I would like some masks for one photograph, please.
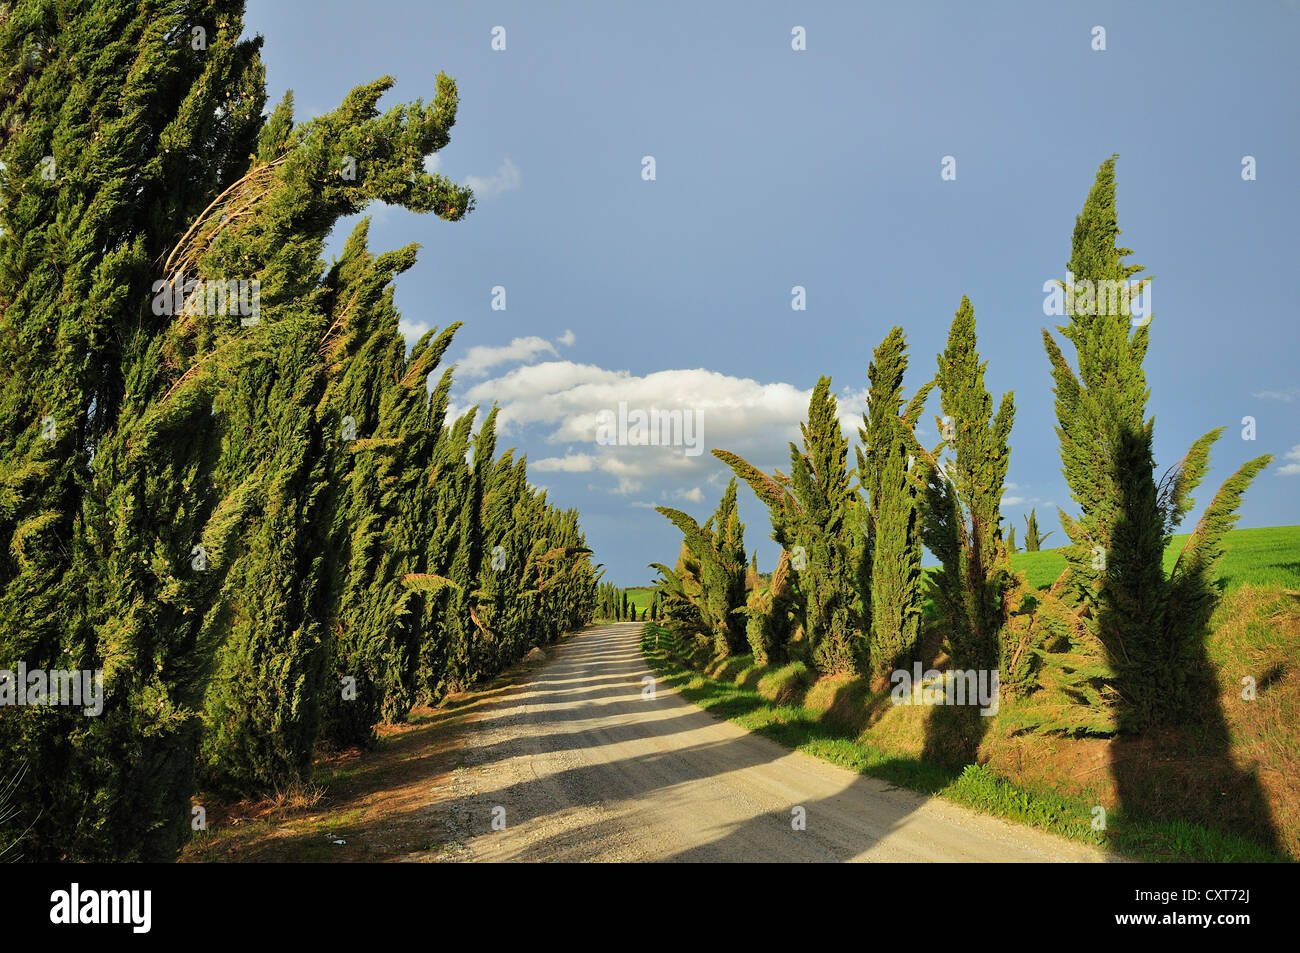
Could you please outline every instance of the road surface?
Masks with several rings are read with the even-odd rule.
[[[461,860],[594,861],[757,861],[780,862],[872,861],[1103,861],[1111,858],[1101,851],[892,786],[797,752],[714,717],[661,686],[653,699],[644,697],[642,679],[650,673],[639,648],[640,623],[595,627],[548,650],[554,656],[522,683],[499,692],[466,736],[457,794],[442,805]],[[803,810],[805,829],[795,830],[796,807]]]

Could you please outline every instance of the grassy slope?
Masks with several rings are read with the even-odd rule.
[[[1218,573],[1226,588],[1231,589],[1247,583],[1262,586],[1278,586],[1294,589],[1300,588],[1300,526],[1234,530],[1226,537],[1226,551]],[[1047,587],[1061,574],[1066,564],[1064,556],[1058,550],[1046,550],[1035,553],[1019,553],[1011,558],[1013,568],[1025,572],[1030,585],[1039,588]],[[1164,557],[1164,569],[1167,576],[1171,571],[1188,536],[1184,534],[1173,537]]]
[[[638,612],[647,610],[653,598],[654,591],[652,587],[634,587],[626,590],[630,601],[636,606]]]
[[[1261,843],[1273,835],[1281,849],[1300,857],[1300,678],[1293,661],[1300,652],[1300,611],[1283,590],[1300,588],[1300,526],[1234,531],[1219,573],[1228,593],[1213,620],[1207,650],[1220,675],[1221,703],[1230,740],[1229,756],[1208,759],[1197,729],[1152,744],[1149,739],[1073,739],[997,730],[996,718],[981,746],[977,765],[937,764],[927,749],[936,735],[934,718],[948,710],[893,706],[886,696],[873,696],[859,678],[817,678],[799,662],[775,668],[754,665],[751,657],[732,658],[696,672],[702,661],[651,628],[644,649],[658,673],[700,706],[785,744],[867,774],[1073,838],[1106,845],[1131,857],[1210,861],[1278,859],[1280,852]],[[1013,563],[1036,585],[1049,585],[1065,562],[1059,553],[1050,551],[1016,556]],[[1121,807],[1112,768],[1119,759],[1141,763],[1145,789],[1126,798],[1136,809]],[[1261,687],[1256,701],[1242,702],[1238,682],[1242,673],[1254,673]],[[1272,810],[1245,807],[1256,784]],[[1106,807],[1106,832],[1091,829],[1096,806]],[[1185,537],[1179,537],[1166,555],[1166,569],[1171,568]]]

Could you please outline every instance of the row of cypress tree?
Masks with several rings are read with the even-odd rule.
[[[644,609],[638,610],[627,591],[610,582],[599,582],[596,588],[594,618],[599,620],[624,621],[652,620],[658,618],[659,600],[657,591],[653,594],[651,604]]]
[[[187,836],[195,787],[248,796],[286,787],[307,776],[316,743],[364,744],[378,722],[400,720],[415,702],[434,702],[590,618],[596,585],[576,512],[559,510],[528,484],[525,460],[496,452],[496,409],[473,431],[475,411],[447,422],[451,368],[428,389],[458,325],[427,333],[407,352],[393,300],[393,279],[415,262],[415,246],[374,256],[362,221],[331,268],[322,264],[323,243],[336,222],[377,200],[456,221],[472,209],[472,192],[424,169],[424,158],[447,145],[459,102],[454,81],[439,74],[434,99],[378,110],[389,77],[353,90],[336,110],[298,124],[289,94],[267,117],[260,37],[245,39],[239,0],[143,1],[134,4],[34,2],[0,7],[0,159],[0,668],[103,670],[105,705],[99,718],[65,706],[7,707],[0,712],[0,765],[24,767],[26,781],[12,796],[0,843],[21,837],[23,855],[39,859],[170,859]],[[210,290],[231,281],[257,282],[252,313],[222,305]]]
[[[856,471],[851,471],[828,377],[817,381],[799,445],[790,444],[790,472],[764,473],[730,451],[714,450],[767,506],[782,557],[770,579],[745,582],[744,551],[734,507],[734,479],[713,518],[702,527],[682,512],[660,509],[684,534],[676,568],[656,564],[667,625],[709,644],[715,657],[751,650],[759,661],[780,663],[796,651],[824,673],[862,673],[880,687],[887,672],[919,660],[923,618],[936,627],[954,668],[998,669],[1003,691],[1017,696],[1044,691],[1051,695],[1025,727],[1069,733],[1136,731],[1193,719],[1213,708],[1214,683],[1200,663],[1208,623],[1219,596],[1214,572],[1246,486],[1271,459],[1267,454],[1245,463],[1218,491],[1166,576],[1162,556],[1208,466],[1209,449],[1223,429],[1208,432],[1157,481],[1152,450],[1154,420],[1144,416],[1148,393],[1142,368],[1149,342],[1149,322],[1133,328],[1129,316],[1079,307],[1059,332],[1076,348],[1076,372],[1049,331],[1042,332],[1055,389],[1062,469],[1080,516],[1061,515],[1068,568],[1049,589],[1035,592],[1008,562],[1016,545],[1000,514],[1015,410],[1011,392],[994,407],[977,347],[973,307],[963,296],[934,378],[905,400],[906,344],[901,328],[893,328],[873,354]],[[1068,270],[1080,282],[1127,282],[1143,269],[1122,261],[1131,252],[1118,246],[1113,157],[1102,164],[1075,227]],[[941,398],[940,443],[926,450],[915,437],[915,426],[931,389]],[[1043,538],[1034,513],[1027,522],[1026,548],[1037,549]],[[938,568],[921,572],[922,547],[938,558]]]

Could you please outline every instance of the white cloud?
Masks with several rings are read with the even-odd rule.
[[[513,339],[508,345],[498,347],[482,346],[471,347],[466,356],[456,363],[459,374],[470,377],[485,377],[489,369],[503,363],[526,362],[544,353],[558,355],[553,345],[541,337],[531,336]]]
[[[1300,388],[1292,386],[1281,390],[1269,390],[1253,393],[1252,396],[1258,399],[1262,399],[1275,400],[1288,403],[1293,402],[1300,398]]]
[[[441,168],[441,157],[439,153],[434,153],[425,157],[423,164],[426,172],[431,175],[439,173]]]
[[[595,465],[595,458],[589,454],[581,453],[571,453],[561,457],[544,458],[530,463],[530,469],[535,471],[552,472],[587,472],[593,470]]]
[[[676,499],[703,502],[702,485],[715,485],[730,472],[708,452],[716,446],[732,450],[764,470],[789,468],[788,442],[800,440],[799,424],[804,420],[811,391],[782,382],[764,383],[700,368],[663,370],[641,376],[561,359],[516,367],[492,379],[477,382],[455,397],[451,420],[470,406],[499,403],[498,430],[502,435],[536,432],[539,443],[563,446],[564,452],[530,462],[530,468],[545,472],[600,472],[613,478],[614,493],[635,494],[651,480],[668,495],[678,486]],[[617,413],[622,402],[628,410],[683,411],[696,426],[688,446],[620,446],[597,444],[597,426],[601,412]],[[471,369],[478,372],[492,364],[527,359],[526,351],[545,352],[540,339],[523,339],[534,343],[501,349],[485,348],[472,353]],[[849,391],[840,395],[841,422],[849,438],[856,439],[865,394]]]
[[[426,333],[432,329],[433,325],[425,321],[414,320],[402,317],[399,322],[399,331],[403,336],[408,346],[412,346]]]
[[[1279,475],[1286,476],[1300,475],[1300,443],[1285,454],[1284,459],[1290,462],[1281,467],[1278,471]]]
[[[507,191],[518,189],[521,184],[521,175],[519,170],[507,156],[499,168],[496,174],[487,178],[475,176],[466,176],[463,183],[474,191],[476,198],[493,198]]]
[[[1051,506],[1050,500],[1046,504],[1042,498],[1028,495],[1028,487],[1007,480],[1004,484],[1004,494],[1000,501],[1000,505],[1006,507],[1029,505],[1034,506],[1038,505]],[[1011,491],[1027,491],[1023,493]]]
[[[571,346],[576,342],[576,337],[572,331],[567,328],[563,335],[557,339],[557,343],[567,346]]]

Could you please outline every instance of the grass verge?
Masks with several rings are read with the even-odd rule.
[[[1103,847],[1125,859],[1148,861],[1263,862],[1287,859],[1252,840],[1184,820],[1137,816],[1118,807],[1103,808],[1090,798],[1057,792],[1045,785],[1017,783],[999,775],[987,764],[941,765],[901,749],[872,743],[869,728],[857,733],[855,719],[844,717],[843,697],[858,698],[871,718],[871,708],[895,708],[893,713],[916,720],[928,715],[927,709],[890,706],[887,698],[864,698],[860,684],[829,686],[796,662],[777,668],[754,665],[752,658],[734,658],[703,672],[687,667],[683,648],[666,628],[647,622],[642,639],[642,652],[660,684],[678,690],[686,699],[715,715],[791,748],[908,789],[938,797],[996,816],[1075,840]],[[1104,817],[1104,831],[1094,828]],[[907,734],[894,725],[894,734]]]

